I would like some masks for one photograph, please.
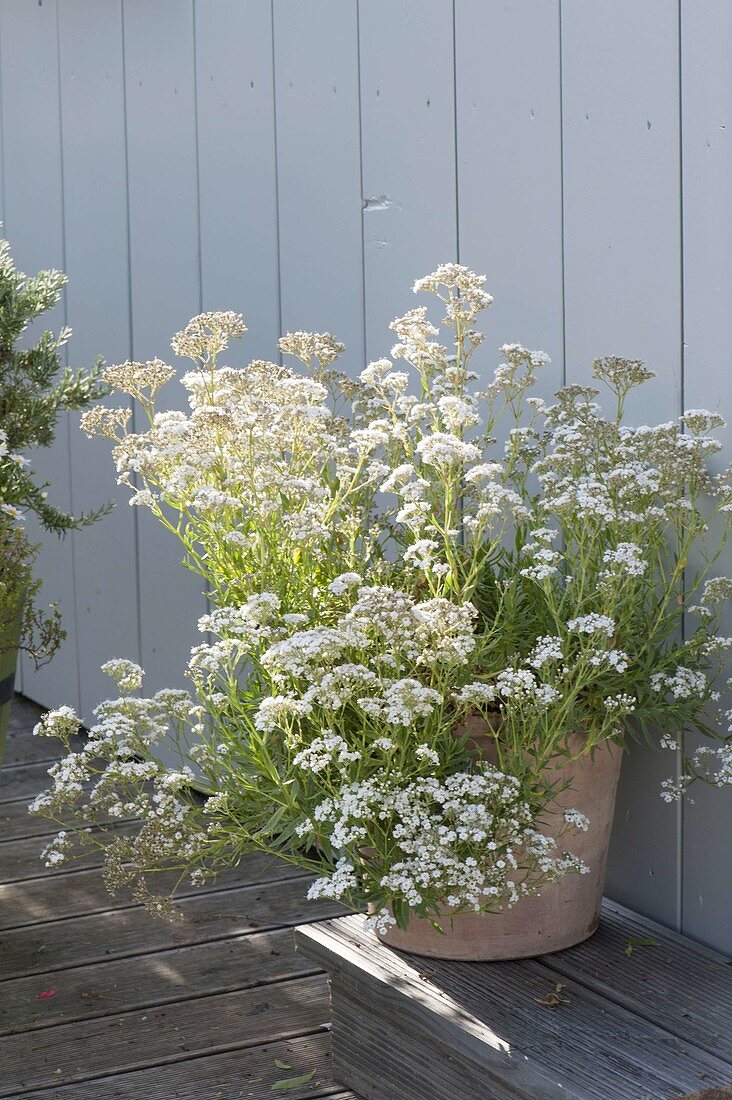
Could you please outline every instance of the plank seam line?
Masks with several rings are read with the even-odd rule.
[[[119,1071],[70,1078],[63,1082],[57,1080],[44,1085],[21,1086],[19,1091],[10,1092],[2,1091],[0,1097],[6,1100],[12,1100],[30,1092],[41,1092],[59,1088],[59,1085],[76,1086],[144,1070],[160,1068],[219,1054],[233,1053],[237,1051],[246,1050],[268,1045],[278,1041],[308,1037],[329,1032],[323,1025],[300,1032],[287,1030],[268,1038],[255,1041],[233,1044],[223,1044],[211,1047],[204,1051],[192,1051],[158,1061],[138,1062],[125,1067]]]
[[[124,0],[118,0],[119,10],[122,119],[123,131],[124,167],[125,222],[127,317],[127,339],[130,358],[134,358],[135,338],[132,244],[132,224],[131,213],[129,117],[127,59],[127,32]],[[133,507],[133,543],[135,587],[135,638],[138,662],[141,663],[142,643],[140,521],[139,510]],[[134,401],[131,397],[128,403],[132,416],[133,430],[136,430]]]
[[[218,943],[266,932],[284,931],[295,928],[304,923],[315,924],[334,919],[333,917],[324,917],[317,920],[302,921],[296,920],[280,924],[262,924],[248,930],[196,941],[188,944],[173,944],[155,947],[151,950],[142,950],[113,955],[105,955],[87,958],[64,966],[47,968],[28,972],[11,974],[6,977],[0,977],[0,987],[7,982],[24,978],[37,977],[79,969],[83,967],[166,953],[184,947],[194,948],[205,944]]]
[[[59,762],[64,757],[60,757],[45,758],[38,760],[28,760],[18,761],[14,763],[3,763],[3,773],[25,767],[41,766],[46,764],[51,765]]]
[[[0,839],[0,847],[15,843],[26,842],[32,840],[41,840],[58,832],[57,827],[49,832],[22,834],[6,838]],[[4,804],[0,803],[0,817],[2,814],[2,805],[9,805],[13,804],[9,802]],[[64,873],[68,869],[63,869],[56,873]],[[23,802],[27,800],[19,798],[18,802]],[[9,883],[15,880],[8,880]],[[85,870],[77,868],[76,870]]]
[[[460,198],[459,131],[458,82],[458,41],[456,0],[452,0],[452,85],[453,107],[452,115],[453,131],[453,151],[454,165],[453,182],[455,201],[455,257],[457,264],[461,263]]]
[[[211,997],[234,995],[238,993],[244,993],[317,977],[325,973],[321,968],[316,967],[310,970],[295,973],[247,985],[217,988],[157,1001],[144,1001],[134,1006],[113,1011],[91,1013],[75,1017],[68,1017],[15,1029],[0,1029],[0,1049],[2,1039],[43,1031],[47,1031],[61,1026],[98,1020],[128,1018],[142,1011],[205,1000]]]
[[[129,825],[136,825],[141,823],[141,819],[127,819],[116,821],[110,821],[106,823],[100,823],[91,827],[91,831],[89,835],[94,835],[104,830],[121,832]],[[4,845],[11,845],[22,841],[31,840],[37,835],[42,836],[48,834],[31,834],[26,837],[0,838],[0,851]],[[63,867],[54,873],[63,874],[73,873],[74,868],[70,867]],[[21,880],[0,880],[4,883],[10,881],[23,881]],[[57,827],[51,831],[58,832]],[[83,859],[83,853],[78,856]],[[56,824],[62,824],[60,821]]]
[[[217,943],[225,943],[229,941],[225,940],[199,941],[189,944],[155,947],[150,951],[141,955],[125,956],[110,958],[105,955],[101,961],[94,961],[69,966],[58,971],[62,974],[67,970],[83,969],[88,966],[90,968],[110,963],[123,962],[130,958],[148,958],[153,959],[159,954],[169,954],[172,950],[181,954],[195,951],[210,944]],[[231,941],[255,938],[260,935],[265,936],[275,935],[279,932],[285,932],[292,930],[292,926],[287,926],[257,929],[250,932],[238,933],[230,937]],[[2,979],[6,982],[13,982],[31,980],[43,974],[20,974],[13,978]]]
[[[252,887],[264,886],[285,881],[298,881],[304,878],[314,877],[308,872],[304,871],[300,874],[280,877],[272,879],[265,879],[251,883],[241,882],[218,886],[214,884],[210,888],[202,887],[195,887],[188,892],[176,896],[178,900],[202,896],[214,893],[223,893],[230,890],[245,889]],[[59,876],[82,875],[99,875],[103,864],[96,864],[92,866],[71,868],[64,870],[50,870],[49,874],[27,877],[23,879],[0,880],[0,887],[23,883],[43,881],[50,881]],[[110,905],[109,909],[92,910],[89,912],[105,912],[116,909],[127,909],[136,907],[138,903]],[[41,840],[45,834],[15,839],[19,840]],[[68,919],[67,917],[58,917],[58,921]],[[51,923],[46,921],[34,922],[35,923]],[[9,840],[1,843],[14,843]],[[114,896],[110,894],[110,899]]]
[[[567,299],[566,276],[566,245],[565,234],[566,226],[565,191],[564,111],[564,53],[562,0],[558,0],[558,69],[559,91],[559,160],[560,182],[560,236],[561,240],[560,255],[561,278],[562,328],[562,386],[567,385]]]
[[[39,927],[45,925],[53,925],[89,916],[100,915],[143,908],[141,904],[132,902],[70,914],[50,920],[30,921],[0,929],[4,933],[31,927]],[[239,890],[259,889],[288,882],[299,882],[312,876],[306,874],[280,878],[249,884],[236,884],[208,890],[199,887],[195,892],[179,895],[179,901],[213,896]],[[79,868],[74,874],[99,875],[100,867]],[[50,881],[53,875],[20,881],[26,884],[33,882]],[[15,881],[0,883],[0,895],[4,886],[14,886]]]
[[[52,833],[46,832],[40,833],[20,834],[0,841],[0,845],[10,844],[16,842],[26,842],[32,840],[42,841],[53,836],[58,830],[54,830]],[[5,885],[12,884],[13,880],[7,880],[9,881],[0,883],[0,885]]]
[[[9,806],[23,802],[27,804],[31,801],[33,796],[23,795],[7,799],[0,799],[0,813],[3,806]]]
[[[359,227],[360,231],[361,269],[361,292],[360,296],[363,361],[368,364],[369,358],[367,343],[367,299],[366,276],[366,260],[364,210],[364,161],[363,138],[364,131],[363,118],[363,82],[361,48],[361,13],[360,0],[356,0],[355,5],[356,39],[356,69],[358,132],[359,187],[360,220]]]
[[[686,378],[685,332],[686,328],[685,305],[685,222],[684,127],[683,12],[682,0],[677,1],[678,114],[677,118],[678,138],[679,234],[678,238],[679,254],[679,412],[682,416],[685,410]],[[682,934],[684,929],[685,893],[685,844],[686,812],[685,799],[678,798],[676,805],[676,931]],[[676,766],[679,779],[683,771],[688,730],[682,727],[676,752]],[[680,626],[682,643],[686,637],[687,614],[682,614]],[[686,595],[687,569],[682,574],[682,589]]]
[[[58,107],[57,112],[59,161],[59,186],[62,269],[65,273],[68,269],[67,260],[66,158],[64,138],[64,123],[61,36],[61,0],[56,0],[55,16],[56,30],[56,76]],[[68,639],[72,644],[75,657],[75,680],[77,708],[81,711],[81,666],[79,640],[79,606],[75,532],[71,530],[70,535],[71,585],[72,601],[71,616],[74,632],[74,639]],[[75,511],[72,446],[71,437],[71,414],[67,409],[64,418],[67,452],[66,464],[69,487],[69,511],[73,515]],[[64,286],[62,296],[64,325],[68,327],[68,286]],[[69,368],[69,352],[68,343],[64,346],[63,357],[65,368]]]
[[[279,158],[277,83],[277,68],[274,0],[270,0],[269,24],[270,28],[270,48],[272,107],[272,132],[273,176],[275,212],[275,248],[277,263],[277,323],[279,336],[283,335],[282,282],[281,232],[280,217],[280,181]],[[284,355],[278,347],[278,361],[282,365]]]

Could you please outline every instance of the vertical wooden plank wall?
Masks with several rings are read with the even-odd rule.
[[[457,256],[457,239],[454,39],[453,6],[443,0],[371,0],[360,5],[360,45],[365,315],[367,359],[387,357],[395,337],[387,328],[392,319],[426,300],[415,298],[410,289],[415,279],[432,271],[439,264]]]
[[[678,30],[676,10],[665,0],[620,0],[612,5],[581,0],[564,0],[562,7],[562,58],[566,381],[583,383],[591,381],[591,359],[604,354],[621,354],[644,359],[659,377],[640,392],[630,412],[639,422],[669,420],[681,413],[681,299]],[[660,782],[669,772],[669,755],[638,744],[624,768],[608,875],[609,893],[663,921],[677,920],[679,903],[678,810],[657,798]]]
[[[238,366],[254,358],[276,359],[279,334],[279,284],[274,112],[272,8],[261,0],[219,0],[215,7],[217,19],[211,19],[211,5],[197,3],[195,12],[199,195],[200,199],[202,302],[204,310],[231,309],[242,312],[249,330],[244,340],[232,343],[228,361]]]
[[[274,0],[274,46],[281,332],[301,330],[329,331],[347,345],[343,364],[356,372],[363,360],[363,268],[362,259],[357,7],[356,0],[312,0],[306,6],[298,0]]]
[[[153,11],[148,0],[124,0],[123,15],[126,86],[131,290],[132,356],[139,361],[158,356],[184,370],[191,364],[174,359],[169,340],[201,307],[195,42],[192,0],[157,0]],[[191,646],[200,642],[196,620],[206,610],[199,577],[180,568],[181,548],[145,510],[138,515],[139,547],[138,555],[141,656],[150,688],[157,689],[165,682],[185,687],[184,672]],[[173,380],[164,391],[168,407],[186,408],[186,392]]]
[[[481,0],[464,0],[456,5],[456,88],[459,236],[461,262],[487,275],[487,287],[495,298],[486,320],[485,365],[497,364],[497,349],[507,341],[546,351],[553,361],[540,378],[541,392],[546,399],[563,384],[564,334],[562,218],[562,164],[559,0],[518,0],[490,5]],[[526,35],[527,22],[534,27],[533,35]],[[520,54],[520,79],[515,78]]]
[[[20,263],[31,269],[65,262],[72,280],[65,307],[77,333],[70,359],[170,356],[169,336],[201,307],[241,309],[251,330],[230,358],[275,357],[278,333],[292,328],[327,328],[348,344],[346,366],[353,372],[390,349],[389,320],[415,303],[410,283],[440,262],[457,258],[485,274],[496,302],[487,318],[486,372],[507,339],[543,348],[553,357],[542,387],[588,380],[593,356],[616,352],[645,358],[660,377],[631,410],[637,421],[676,418],[684,405],[731,408],[730,337],[732,166],[728,116],[732,93],[732,18],[726,0],[681,1],[525,0],[209,0],[0,0],[2,211]],[[151,688],[179,682],[203,602],[197,581],[176,566],[179,554],[146,514],[133,515],[122,494],[117,514],[67,544],[46,543],[42,565],[48,594],[60,597],[72,636],[49,670],[25,677],[25,690],[46,704],[79,701],[85,717],[105,686],[94,666],[112,652],[141,653]],[[723,793],[702,791],[683,809],[664,806],[656,792],[674,759],[639,747],[623,781],[609,880],[612,895],[723,949],[732,949],[730,874],[720,872],[732,810]],[[115,490],[111,460],[73,429],[43,461],[56,475],[57,494],[86,507]]]
[[[683,397],[685,408],[710,408],[732,420],[732,368],[730,362],[732,343],[732,99],[732,6],[722,0],[699,5],[690,0],[681,0],[681,24],[683,220],[684,324]],[[681,923],[689,935],[717,944],[732,954],[732,861],[724,838],[732,836],[732,799],[701,785],[684,807],[681,851],[683,880]],[[729,461],[732,448],[732,427],[727,426],[725,452],[713,463],[719,472]],[[720,574],[732,577],[732,546],[728,546],[717,568]],[[728,605],[720,634],[732,637],[732,606]],[[732,691],[725,691],[724,706],[732,709]]]
[[[5,231],[14,241],[17,267],[32,273],[41,268],[65,267],[65,245],[63,199],[63,164],[60,125],[59,50],[57,5],[55,1],[44,5],[27,4],[22,0],[11,0],[2,6],[0,71],[3,101],[3,165],[5,204]],[[37,524],[29,519],[28,530],[33,540],[43,542],[36,567],[45,580],[41,595],[44,602],[58,601],[69,635],[51,663],[34,673],[29,661],[23,665],[33,692],[45,699],[61,699],[73,706],[79,704],[76,614],[71,538],[40,538]],[[61,418],[54,446],[34,458],[34,467],[41,479],[54,481],[50,500],[62,509],[71,509],[73,498],[70,474],[69,424],[66,418]],[[31,331],[37,335],[45,328],[59,329],[67,320],[64,300]]]
[[[66,295],[68,317],[77,327],[68,353],[73,363],[91,363],[101,352],[109,362],[120,362],[130,356],[129,263],[127,212],[125,112],[121,9],[120,0],[65,0],[58,7],[62,138],[64,155],[65,266],[69,279]],[[79,415],[71,417],[70,445],[71,475],[74,509],[90,511],[116,496],[120,503],[104,520],[73,535],[74,579],[76,600],[78,660],[81,712],[88,716],[113,685],[99,668],[110,657],[126,656],[139,661],[136,516],[114,483],[114,469],[108,440],[88,440],[79,429]]]

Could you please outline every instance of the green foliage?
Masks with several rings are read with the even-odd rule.
[[[37,607],[36,598],[42,582],[33,576],[32,568],[37,550],[28,540],[22,528],[8,520],[0,524],[0,656],[11,649],[22,649],[33,659],[37,667],[51,658],[66,634],[61,628],[59,611],[54,604],[46,611]]]
[[[30,326],[58,303],[67,277],[61,272],[49,269],[29,278],[15,267],[8,242],[3,239],[0,243],[0,507],[12,518],[25,511],[35,512],[45,529],[59,534],[89,524],[107,511],[109,506],[75,516],[57,508],[47,501],[48,483],[39,482],[24,453],[35,448],[50,446],[54,441],[59,419],[65,412],[84,409],[108,391],[100,378],[101,362],[88,371],[65,368],[61,362],[61,352],[72,333],[64,327],[57,335],[46,329],[29,345],[19,347]]]
[[[63,368],[60,355],[72,332],[64,327],[57,335],[47,329],[29,340],[31,326],[58,303],[67,276],[51,269],[29,278],[15,267],[8,242],[0,239],[0,652],[18,648],[27,652],[38,665],[50,659],[64,637],[56,605],[42,611],[35,602],[42,582],[32,574],[37,551],[18,522],[27,511],[35,514],[44,528],[59,535],[86,525],[109,510],[107,505],[94,512],[72,515],[54,506],[47,500],[49,484],[39,480],[25,452],[53,445],[59,420],[68,411],[83,409],[108,391],[100,379],[101,362],[88,371]]]

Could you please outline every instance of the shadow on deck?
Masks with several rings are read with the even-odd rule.
[[[292,928],[300,922],[335,915],[332,904],[315,906],[304,898],[309,879],[284,863],[256,854],[202,890],[193,891],[179,903],[185,919],[175,925],[154,919],[138,906],[109,896],[92,858],[59,873],[47,871],[38,858],[52,824],[27,815],[27,802],[46,785],[52,744],[31,734],[40,712],[34,704],[16,696],[0,785],[0,1096],[29,1100],[117,1100],[155,1096],[168,1100],[260,1100],[281,1094],[295,1100],[325,1097],[353,1100],[332,1078],[326,978],[317,966],[294,951]],[[277,1083],[299,1077],[307,1078],[300,1086],[272,1089]]]
[[[327,971],[331,977],[334,1074],[368,1100],[519,1100],[672,1100],[732,1082],[732,967],[730,961],[614,904],[606,902],[599,931],[583,944],[555,954],[512,962],[472,963],[441,961],[395,952],[364,932],[361,918],[350,916],[298,928],[295,937],[300,951]]]

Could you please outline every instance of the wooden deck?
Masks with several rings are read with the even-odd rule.
[[[599,931],[584,944],[557,954],[509,963],[460,963],[418,958],[386,948],[364,931],[361,918],[350,916],[297,929],[296,940],[303,953],[330,972],[332,1003],[334,1074],[368,1100],[672,1100],[732,1083],[732,966],[728,960],[608,902]],[[725,1088],[713,1098],[732,1097]]]
[[[45,785],[50,742],[30,736],[39,708],[17,699],[0,784],[0,1097],[27,1100],[258,1100],[282,1095],[294,1100],[358,1100],[343,1082],[369,1100],[669,1100],[732,1081],[732,964],[727,960],[628,912],[608,904],[600,932],[584,945],[543,959],[494,964],[442,963],[401,954],[378,945],[357,916],[334,919],[336,908],[304,900],[308,878],[284,864],[255,855],[204,890],[193,891],[180,902],[185,920],[175,925],[151,919],[140,907],[109,897],[91,861],[51,875],[37,858],[48,823],[26,815],[27,801]],[[295,952],[293,927],[317,920],[296,933],[302,951]],[[332,978],[333,1003],[329,1005],[325,968]]]
[[[327,981],[317,965],[295,952],[292,927],[301,922],[334,915],[333,905],[307,903],[304,896],[308,879],[283,863],[255,856],[205,890],[194,891],[180,904],[186,919],[175,925],[152,919],[138,907],[109,897],[91,861],[62,872],[47,872],[37,857],[50,823],[26,815],[27,801],[46,785],[51,742],[30,735],[40,710],[19,697],[14,706],[0,793],[0,1096],[33,1100],[113,1100],[158,1097],[162,1100],[261,1100],[282,1095],[294,1100],[321,1098],[355,1099],[332,1079]],[[301,1076],[304,1083],[287,1088],[286,1083]]]

